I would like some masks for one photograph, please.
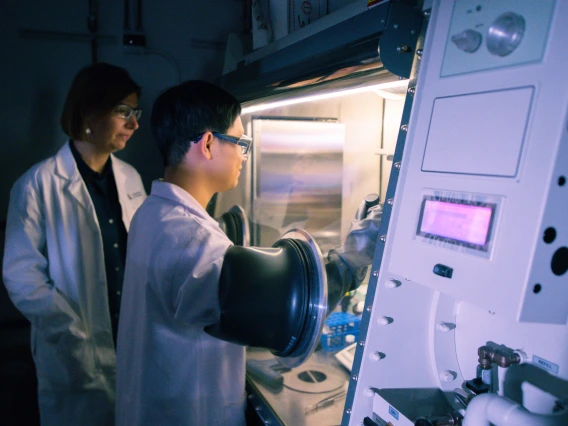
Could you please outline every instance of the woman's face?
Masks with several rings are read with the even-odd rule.
[[[112,153],[124,149],[127,142],[135,131],[140,127],[134,113],[127,119],[117,116],[116,113],[112,112],[101,118],[90,122],[89,126],[91,133],[87,140],[95,144],[99,151],[107,153]],[[138,101],[137,94],[133,93],[122,100],[119,104],[124,104],[134,109],[138,108]]]

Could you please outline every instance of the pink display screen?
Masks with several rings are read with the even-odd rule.
[[[495,205],[486,203],[474,203],[458,200],[447,201],[426,197],[423,202],[420,220],[418,227],[417,234],[424,237],[461,245],[480,250],[487,251],[491,227]]]

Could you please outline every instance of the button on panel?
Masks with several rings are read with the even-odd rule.
[[[434,274],[444,277],[448,278],[452,278],[453,272],[453,268],[440,264],[436,264],[433,269]]]
[[[458,34],[456,34],[451,37],[451,41],[461,50],[465,52],[472,53],[478,50],[482,42],[483,37],[482,34],[477,31],[470,29],[468,29]]]
[[[495,55],[503,57],[512,53],[520,44],[525,31],[525,19],[521,15],[510,12],[508,12],[499,16],[493,23],[488,30],[487,45],[489,52]]]

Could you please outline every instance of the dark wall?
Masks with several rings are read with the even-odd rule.
[[[0,117],[0,169],[2,173],[0,184],[0,221],[5,220],[9,191],[14,181],[30,166],[56,152],[65,141],[66,137],[59,127],[59,118],[64,99],[72,79],[80,68],[91,63],[93,58],[88,26],[89,0],[22,0],[17,2],[3,1],[0,6],[0,103],[2,110]],[[127,146],[118,156],[134,165],[140,172],[148,190],[152,180],[160,176],[163,170],[152,142],[149,126],[151,103],[162,90],[182,80],[198,78],[214,81],[222,72],[225,45],[229,33],[242,33],[244,29],[243,1],[239,0],[142,0],[141,31],[135,31],[135,20],[129,8],[129,30],[125,30],[125,2],[114,0],[91,0],[91,4],[98,4],[98,35],[97,60],[124,66],[143,89],[140,105],[144,110],[139,129]],[[144,34],[147,46],[144,50],[125,48],[122,42],[124,33]]]

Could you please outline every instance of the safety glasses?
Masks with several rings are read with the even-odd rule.
[[[134,117],[138,120],[139,120],[142,114],[142,109],[135,109],[125,104],[118,104],[112,111],[115,115],[119,117],[127,120],[130,119],[134,114]]]
[[[241,148],[242,152],[242,156],[247,159],[251,149],[252,145],[252,138],[246,135],[243,135],[240,137],[233,136],[217,132],[211,132],[214,136],[223,141],[229,142],[237,145]],[[191,142],[197,143],[203,136],[205,134],[203,133],[191,139]]]
[[[222,140],[230,142],[235,144],[241,147],[243,157],[248,158],[249,153],[252,145],[252,138],[246,135],[242,135],[241,138],[216,132],[212,132],[213,135]]]

